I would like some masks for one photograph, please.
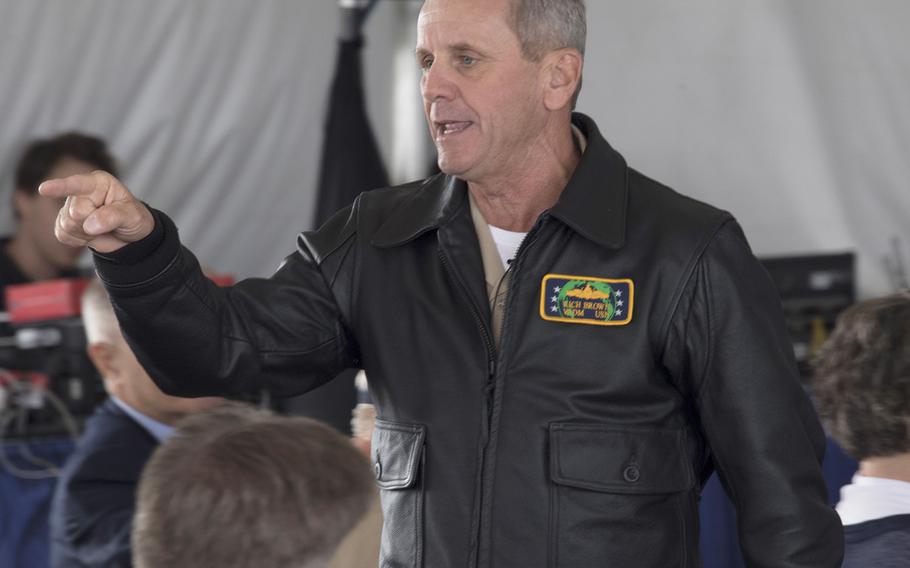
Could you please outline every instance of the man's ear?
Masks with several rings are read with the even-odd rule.
[[[564,48],[551,52],[545,56],[544,69],[545,89],[544,102],[548,110],[554,111],[572,105],[575,94],[581,80],[583,64],[583,59],[580,52],[573,48]]]
[[[86,349],[89,358],[105,381],[116,379],[117,371],[117,367],[115,359],[115,349],[111,344],[103,342],[94,342],[88,344]]]

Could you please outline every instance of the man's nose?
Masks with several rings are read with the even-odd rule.
[[[437,62],[423,72],[421,80],[421,90],[423,97],[427,102],[431,102],[442,99],[445,100],[452,100],[457,92],[457,88],[452,76],[453,70],[445,68],[444,64]]]

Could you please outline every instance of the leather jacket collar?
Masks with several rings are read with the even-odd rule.
[[[567,186],[550,213],[583,236],[607,248],[620,248],[624,245],[626,209],[628,194],[627,165],[622,156],[612,148],[602,136],[593,120],[580,113],[574,113],[572,119],[587,139],[587,147]],[[409,242],[424,233],[438,228],[461,206],[466,196],[467,184],[462,180],[442,173],[426,180],[410,200],[394,212],[375,234],[372,243],[379,247],[393,247]],[[600,191],[590,191],[595,187],[601,187]]]

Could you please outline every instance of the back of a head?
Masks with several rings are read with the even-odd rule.
[[[298,417],[279,417],[238,404],[229,404],[215,410],[189,418],[180,425],[177,433],[157,450],[144,470],[140,483],[133,529],[134,564],[140,568],[182,568],[267,566],[271,568],[314,568],[326,565],[338,544],[369,508],[374,489],[367,461],[345,437],[315,420]]]
[[[850,455],[859,460],[896,455],[910,451],[910,293],[905,292],[856,304],[841,314],[835,330],[816,357],[812,387],[821,418],[828,432]]]

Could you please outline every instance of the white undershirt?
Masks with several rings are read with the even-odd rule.
[[[521,243],[527,234],[527,232],[518,232],[508,231],[489,224],[490,233],[495,243],[504,267],[508,267],[509,261],[514,258]]]
[[[836,509],[844,525],[851,525],[895,515],[910,514],[910,483],[897,480],[865,476],[856,474],[853,478],[851,483],[841,488],[839,501]]]

